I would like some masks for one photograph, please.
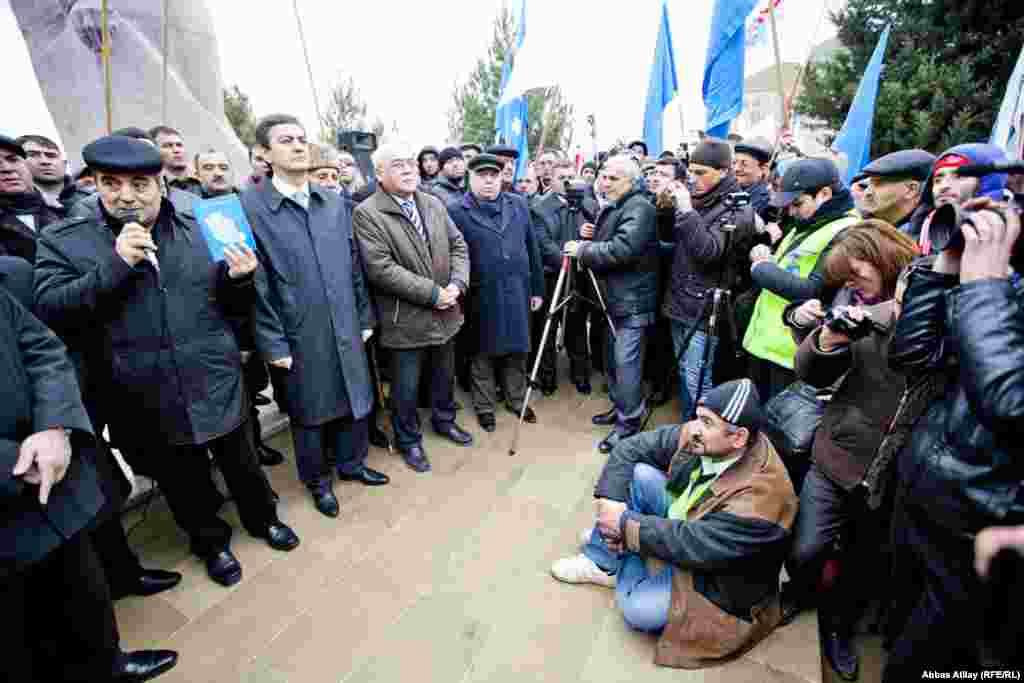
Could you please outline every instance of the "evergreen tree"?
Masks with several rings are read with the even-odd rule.
[[[845,8],[830,15],[844,48],[828,61],[808,68],[796,111],[822,119],[837,130],[842,126],[866,66],[886,24],[892,27],[876,108],[872,146],[873,158],[901,149],[922,148],[938,153],[957,143],[988,141],[1008,79],[1020,53],[1024,34],[1024,1],[1012,0],[849,0]]]
[[[505,61],[510,55],[515,36],[516,26],[511,10],[503,6],[494,20],[492,41],[485,58],[478,59],[475,67],[465,83],[456,83],[453,89],[453,102],[448,114],[449,142],[474,142],[486,146],[493,143],[496,136],[495,115],[500,95],[502,73]],[[545,135],[544,147],[567,150],[572,138],[572,127],[573,108],[565,99],[558,87],[527,95],[528,115],[528,143],[532,154],[539,147],[541,134]]]
[[[223,90],[225,116],[243,145],[250,148],[255,142],[255,120],[251,104],[248,96],[242,92],[238,86],[234,85],[231,89]]]

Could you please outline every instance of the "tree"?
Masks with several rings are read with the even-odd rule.
[[[235,85],[223,91],[225,116],[241,142],[247,147],[251,147],[255,142],[255,120],[249,97],[241,91],[239,86]]]
[[[452,95],[452,105],[448,113],[449,142],[476,142],[486,146],[496,139],[495,115],[499,99],[502,73],[506,58],[510,58],[516,27],[511,10],[504,5],[495,18],[492,39],[486,57],[478,59],[475,67],[464,84],[455,83]],[[565,150],[571,144],[573,133],[572,118],[574,109],[565,99],[560,89],[555,87],[527,93],[528,119],[528,144],[532,151],[538,150],[543,132],[545,148],[557,147]]]
[[[368,108],[352,76],[346,78],[340,73],[338,79],[330,89],[321,122],[322,126],[321,139],[326,144],[336,144],[338,132],[354,130],[366,130]],[[379,125],[383,130],[383,123]]]
[[[864,70],[886,24],[892,27],[875,113],[872,148],[872,158],[901,149],[920,147],[938,153],[954,144],[988,140],[1008,80],[1021,49],[1024,32],[1024,3],[1014,0],[849,0],[845,8],[830,14],[844,48],[828,60],[807,70],[802,93],[796,104],[797,111],[823,119],[836,130],[842,126]]]

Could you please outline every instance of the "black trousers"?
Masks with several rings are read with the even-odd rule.
[[[364,466],[369,448],[369,435],[367,418],[354,419],[349,415],[318,426],[305,426],[292,422],[291,430],[300,480],[309,487],[316,487],[327,484],[331,478],[331,466],[336,467],[339,473],[355,474]]]
[[[442,345],[407,349],[391,349],[391,395],[392,423],[397,447],[403,451],[422,443],[422,434],[417,407],[422,401],[418,400],[421,386],[425,383],[429,387],[428,404],[431,408],[433,428],[441,430],[451,425],[455,419],[455,408],[453,395],[454,343],[450,341]]]
[[[120,653],[118,630],[106,578],[88,533],[80,533],[40,562],[0,584],[0,602],[6,612],[3,655],[0,659],[0,680],[21,683],[103,683],[111,681],[113,668]]]
[[[262,537],[269,525],[278,521],[273,492],[259,463],[254,444],[252,426],[247,421],[230,433],[203,445],[169,446],[148,449],[143,457],[129,452],[126,456],[133,469],[154,479],[162,491],[176,522],[190,537],[192,552],[202,557],[228,547],[232,532],[231,526],[217,515],[223,499],[212,478],[208,451],[212,453],[232,497],[235,501],[243,524],[250,534]]]
[[[860,490],[847,491],[830,480],[816,465],[812,463],[801,488],[799,511],[794,530],[793,544],[787,566],[792,581],[787,589],[807,604],[817,603],[823,627],[847,637],[852,636],[858,621],[873,598],[880,597],[886,604],[889,561],[887,549],[888,514],[886,510],[870,510]],[[840,574],[837,582],[826,595],[814,596],[823,565],[838,540],[840,544]]]
[[[982,588],[974,568],[974,534],[958,533],[940,524],[928,511],[929,500],[918,497],[922,491],[897,491],[893,516],[892,534],[893,568],[891,580],[896,597],[889,611],[889,636],[892,641],[883,679],[887,683],[920,680],[923,670],[948,671],[960,669],[977,670],[980,666],[979,639],[982,632]],[[934,491],[937,496],[950,494]]]
[[[473,406],[476,414],[494,413],[497,400],[497,385],[499,381],[504,382],[506,394],[505,399],[507,406],[517,412],[521,410],[526,391],[526,371],[527,353],[517,353],[498,356],[478,353],[474,358],[471,367],[472,395]],[[496,380],[494,368],[494,362],[501,362],[501,378]]]

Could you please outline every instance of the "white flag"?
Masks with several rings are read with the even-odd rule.
[[[1019,159],[1024,158],[1024,48],[1022,51],[1007,87],[1006,93],[995,124],[990,142],[1004,149],[1010,159]]]

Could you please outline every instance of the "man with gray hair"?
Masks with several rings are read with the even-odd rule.
[[[393,144],[380,147],[372,156],[378,182],[376,192],[354,210],[353,223],[368,278],[380,315],[381,345],[391,351],[391,395],[392,421],[396,444],[406,464],[416,472],[427,472],[431,465],[423,448],[417,406],[421,374],[429,372],[433,430],[459,445],[468,446],[474,441],[471,435],[456,424],[453,391],[454,354],[452,341],[464,322],[460,300],[469,289],[470,265],[466,242],[437,197],[417,189],[416,156],[411,145]]]
[[[607,160],[598,179],[599,190],[611,201],[600,213],[596,224],[585,223],[579,231],[583,241],[568,241],[563,252],[577,259],[581,266],[591,269],[597,277],[614,327],[610,332],[606,362],[612,409],[593,417],[595,425],[614,425],[614,430],[598,445],[602,453],[609,453],[619,441],[640,431],[646,411],[642,385],[647,328],[655,324],[657,316],[660,268],[654,206],[646,199],[637,179],[640,173],[639,165],[627,155],[617,155]]]

